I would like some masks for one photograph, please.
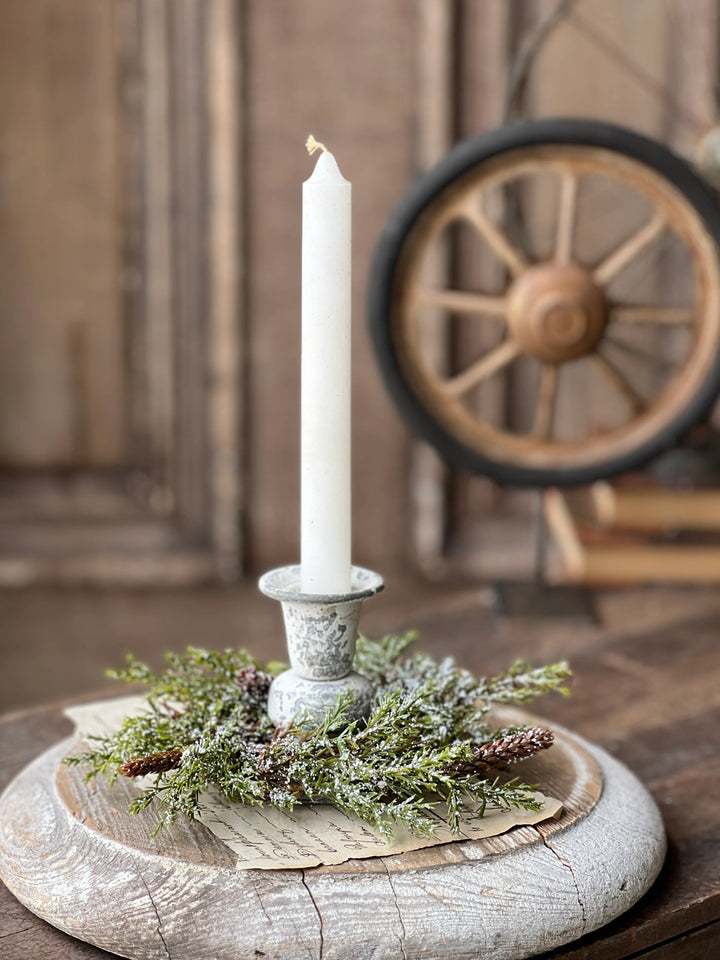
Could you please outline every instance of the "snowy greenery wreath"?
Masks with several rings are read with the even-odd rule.
[[[534,669],[519,661],[499,676],[478,679],[448,658],[438,662],[423,653],[407,654],[415,632],[374,640],[359,636],[355,668],[372,682],[375,693],[368,720],[347,722],[347,701],[342,695],[320,723],[299,715],[290,725],[276,726],[266,714],[267,691],[284,664],[261,664],[242,649],[211,652],[189,646],[185,654],[166,654],[167,667],[158,673],[130,657],[125,669],[110,672],[118,680],[146,685],[148,710],[141,716],[127,717],[116,734],[92,738],[87,751],[67,757],[66,763],[89,766],[88,779],[96,775],[139,777],[154,773],[129,811],[135,814],[152,805],[160,812],[156,831],[173,823],[181,813],[193,819],[198,814],[202,792],[213,784],[226,799],[247,804],[268,804],[287,809],[308,801],[327,801],[367,822],[388,838],[395,824],[432,835],[432,810],[445,803],[451,829],[459,830],[461,803],[469,800],[483,812],[486,805],[539,809],[530,785],[499,774],[501,769],[552,745],[552,732],[541,727],[490,728],[487,715],[492,704],[525,703],[552,690],[566,695],[570,672],[565,661]]]

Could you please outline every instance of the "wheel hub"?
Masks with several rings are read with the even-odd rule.
[[[532,355],[547,363],[560,364],[592,352],[603,334],[607,320],[607,311],[604,293],[592,280],[587,272],[578,266],[546,263],[529,268],[520,275],[510,289],[508,319],[511,335],[525,353]]]

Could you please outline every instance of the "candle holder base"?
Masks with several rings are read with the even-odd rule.
[[[348,720],[357,720],[369,715],[372,697],[372,686],[366,678],[355,672],[351,672],[347,676],[334,680],[311,680],[290,669],[276,678],[271,687],[268,700],[268,715],[277,723],[286,723],[299,714],[305,714],[317,718],[324,716],[328,710],[332,708],[340,694],[347,693],[352,695],[347,712]]]
[[[370,682],[352,671],[356,646],[360,613],[363,601],[383,589],[383,580],[379,574],[361,567],[351,567],[350,592],[342,594],[310,594],[301,590],[301,566],[293,565],[272,570],[260,577],[259,588],[264,594],[281,602],[292,669],[277,677],[272,684],[268,702],[268,714],[276,724],[287,723],[300,712],[319,721],[336,701],[337,695],[346,691],[353,696],[347,711],[352,720],[369,715],[372,695]]]

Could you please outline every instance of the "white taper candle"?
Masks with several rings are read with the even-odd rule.
[[[301,453],[301,590],[311,594],[338,594],[350,592],[351,538],[350,370],[351,298],[351,184],[343,177],[332,154],[323,149],[312,175],[303,185],[302,270]]]

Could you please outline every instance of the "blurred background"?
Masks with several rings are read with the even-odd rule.
[[[366,334],[365,301],[374,246],[392,208],[418,174],[440,160],[454,142],[519,117],[574,116],[617,122],[658,139],[691,160],[717,116],[720,15],[718,0],[446,0],[273,0],[2,0],[0,18],[0,708],[14,708],[95,691],[104,685],[102,671],[129,650],[150,659],[190,643],[248,646],[261,656],[281,656],[284,643],[275,604],[255,594],[258,573],[298,559],[299,499],[300,185],[312,169],[303,145],[309,132],[329,145],[354,189],[353,509],[355,561],[383,572],[390,588],[368,611],[369,631],[412,624],[419,614],[472,593],[480,615],[488,605],[480,587],[490,576],[532,576],[533,548],[532,493],[502,492],[486,480],[453,472],[411,436],[386,395]],[[583,383],[577,383],[578,416],[590,416]],[[451,648],[439,621],[428,642]],[[639,617],[658,607],[648,598],[633,608]],[[629,616],[627,602],[608,601],[620,618]]]

